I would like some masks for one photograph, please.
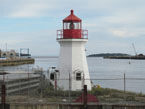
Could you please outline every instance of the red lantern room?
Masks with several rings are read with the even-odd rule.
[[[63,30],[57,30],[57,39],[81,39],[88,38],[88,31],[86,30],[82,30],[82,20],[76,16],[75,17],[74,13],[72,9],[71,12],[69,16],[64,19],[63,20]]]

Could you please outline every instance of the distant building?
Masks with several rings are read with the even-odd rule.
[[[19,55],[15,50],[5,51],[0,50],[0,57],[3,58],[14,58],[19,57]]]

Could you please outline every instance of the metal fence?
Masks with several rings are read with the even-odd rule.
[[[1,84],[5,84],[6,88],[6,103],[12,105],[9,107],[14,107],[10,109],[18,109],[18,107],[34,109],[39,109],[39,107],[43,107],[45,109],[49,108],[56,109],[54,108],[67,109],[82,109],[84,101],[83,98],[81,102],[77,102],[76,100],[84,93],[83,89],[78,91],[66,90],[65,91],[61,89],[60,89],[58,85],[55,85],[55,81],[57,81],[58,80],[53,80],[54,84],[44,77],[43,77],[42,73],[38,73],[36,74],[29,72],[30,73],[25,73],[21,72],[23,73],[16,73],[6,74],[0,75],[0,82]],[[125,85],[130,81],[143,81],[144,83],[145,78],[126,78],[124,73],[124,78],[119,78],[107,79],[101,78],[91,79],[94,83],[98,83],[101,81],[108,83],[110,83],[108,81],[114,82],[118,83],[118,81],[122,81],[122,85],[118,85],[120,89],[106,88],[101,87],[101,85],[94,85],[92,89],[92,91],[88,91],[87,93],[93,95],[100,102],[89,102],[87,103],[88,107],[88,109],[118,109],[144,109],[145,107],[145,94],[140,92],[141,93],[133,92],[127,90],[128,86],[129,85]],[[70,80],[60,80],[58,81],[63,81],[70,85]],[[2,100],[2,90],[1,92],[1,102]],[[49,104],[54,104],[53,106]],[[82,80],[82,82],[84,81],[86,80]]]

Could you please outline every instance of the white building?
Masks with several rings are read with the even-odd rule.
[[[0,57],[5,58],[11,58],[18,57],[18,52],[17,54],[15,50],[5,51],[0,50]]]
[[[60,45],[59,65],[58,71],[59,69],[60,74],[58,78],[59,79],[57,82],[59,87],[65,90],[69,90],[70,89],[75,91],[76,90],[81,90],[83,89],[83,85],[87,85],[88,90],[91,90],[91,83],[88,68],[86,57],[85,48],[85,44],[88,40],[88,31],[86,30],[82,30],[82,20],[74,15],[73,10],[71,10],[71,14],[63,20],[63,30],[57,30],[57,41]]]

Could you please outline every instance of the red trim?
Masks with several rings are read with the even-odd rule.
[[[81,19],[74,15],[73,10],[71,10],[71,14],[62,21],[65,22],[72,22],[70,21],[77,22],[81,22]]]

